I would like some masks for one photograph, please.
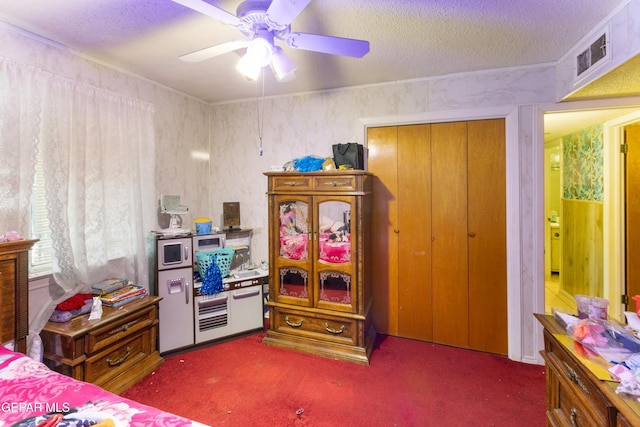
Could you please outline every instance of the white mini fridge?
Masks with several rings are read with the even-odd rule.
[[[191,238],[161,238],[157,240],[158,269],[157,274],[157,295],[163,298],[159,304],[159,350],[161,354],[170,351],[194,345],[193,273],[192,264]]]

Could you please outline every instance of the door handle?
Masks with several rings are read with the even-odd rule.
[[[248,297],[257,295],[261,292],[260,291],[259,289],[256,289],[247,291],[241,292],[239,292],[233,293],[233,298],[236,299]]]

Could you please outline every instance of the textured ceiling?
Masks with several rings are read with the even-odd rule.
[[[285,46],[284,50],[298,66],[296,79],[287,83],[277,83],[270,72],[265,74],[265,95],[275,95],[420,78],[478,70],[556,62],[596,25],[626,0],[534,0],[315,0],[310,3],[292,23],[292,31],[368,40],[371,47],[370,53],[361,60],[293,49]],[[199,63],[188,63],[177,59],[180,55],[213,45],[245,37],[240,32],[215,20],[168,0],[0,0],[0,20],[37,34],[91,57],[207,101],[220,102],[256,97],[256,83],[248,81],[234,69],[240,55],[233,52]],[[240,0],[206,0],[234,14]]]
[[[286,53],[297,65],[296,80],[278,84],[270,71],[265,73],[264,92],[268,96],[423,78],[454,73],[556,62],[598,24],[627,0],[313,0],[292,23],[292,31],[368,40],[371,50],[362,60],[298,50],[283,46]],[[209,102],[224,102],[255,97],[263,87],[242,77],[234,68],[242,52],[232,52],[198,63],[181,62],[178,56],[207,47],[244,37],[239,31],[169,0],[0,0],[0,20],[65,46],[79,53]],[[574,99],[640,94],[640,57],[635,59],[572,95]],[[551,140],[585,126],[628,113],[629,109],[570,114],[549,114],[545,116],[545,140]],[[205,0],[233,14],[241,0]]]

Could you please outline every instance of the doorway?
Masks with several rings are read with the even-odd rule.
[[[545,164],[544,168],[545,190],[545,311],[549,314],[557,310],[575,314],[575,294],[585,294],[609,299],[609,317],[623,321],[623,313],[628,307],[620,301],[625,292],[625,231],[624,159],[620,152],[620,146],[624,140],[624,127],[640,119],[640,110],[636,106],[630,107],[592,110],[545,112]],[[575,167],[579,154],[571,149],[572,141],[578,141],[581,148],[588,151],[589,162],[600,162],[601,166],[592,169],[580,168],[581,177],[569,168]],[[582,258],[591,257],[590,263],[583,267],[594,277],[575,277],[569,269],[563,274],[563,266],[570,269],[574,257]],[[583,200],[571,193],[574,183],[568,182],[576,176],[600,190],[594,190]],[[577,232],[575,225],[567,224],[573,216],[574,222],[577,211],[579,218],[589,217],[595,221],[589,230],[596,230],[595,234]],[[575,253],[582,244],[576,241],[576,235],[587,240],[595,241],[597,245],[589,245],[592,252],[586,255]],[[560,251],[561,261],[559,270],[553,267],[553,250]],[[559,172],[557,163],[553,164],[554,147],[560,147]],[[560,186],[559,205],[553,185]],[[591,285],[581,288],[575,286],[583,283]],[[552,239],[555,232],[559,238],[559,242]],[[586,216],[580,212],[591,210]],[[600,235],[596,232],[600,225]]]

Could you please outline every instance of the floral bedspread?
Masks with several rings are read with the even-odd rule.
[[[67,426],[110,425],[115,427],[138,426],[202,426],[204,425],[118,396],[90,383],[82,382],[52,371],[43,364],[25,355],[13,352],[0,345],[0,427],[9,426],[37,426],[48,418],[60,420],[54,423],[60,427]]]

